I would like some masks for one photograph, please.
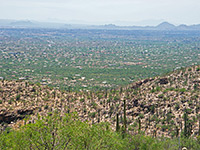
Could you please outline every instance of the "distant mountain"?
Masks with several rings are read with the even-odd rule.
[[[200,30],[200,24],[196,24],[198,25],[194,25],[188,26],[194,30]]]
[[[181,30],[186,30],[190,28],[190,27],[184,24],[182,24],[176,27]]]
[[[176,26],[167,22],[163,22],[156,26],[157,29],[164,29],[162,30],[175,29],[176,27]]]
[[[15,26],[28,26],[28,27],[36,25],[34,23],[28,20],[29,21],[15,21],[10,23],[10,25]]]
[[[159,24],[156,26],[118,26],[114,24],[96,25],[78,24],[70,24],[50,22],[41,22],[26,20],[10,20],[0,19],[0,27],[14,27],[19,28],[17,27],[34,28],[56,28],[75,29],[96,29],[121,30],[200,30],[200,24],[187,26],[188,25],[181,24],[183,25],[176,26],[168,22],[163,22]]]
[[[114,24],[108,24],[104,25],[104,27],[113,28],[118,27]]]

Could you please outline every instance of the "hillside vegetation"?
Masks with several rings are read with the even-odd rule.
[[[161,77],[150,78],[130,84],[126,87],[104,91],[89,92],[79,92],[63,91],[38,84],[33,84],[22,81],[10,81],[4,80],[0,81],[0,116],[1,130],[4,131],[11,127],[18,132],[10,132],[13,134],[24,134],[26,130],[30,131],[28,125],[33,126],[30,129],[34,131],[41,131],[39,128],[46,124],[45,120],[41,126],[37,125],[43,121],[38,121],[38,116],[50,116],[55,113],[61,116],[75,112],[77,112],[78,120],[73,127],[77,133],[70,133],[71,137],[78,136],[82,131],[80,126],[80,132],[77,128],[82,122],[84,126],[89,126],[87,132],[92,132],[93,128],[99,132],[107,131],[109,126],[105,127],[105,122],[110,123],[111,131],[110,129],[108,135],[114,138],[119,136],[124,143],[123,138],[132,141],[134,136],[143,136],[145,140],[150,136],[156,139],[150,139],[156,142],[158,142],[156,138],[160,139],[162,137],[175,138],[176,143],[180,134],[182,138],[189,138],[193,137],[198,147],[198,138],[200,131],[200,105],[199,101],[200,95],[199,89],[200,79],[200,66],[194,66],[186,68],[180,69]],[[63,126],[62,130],[67,132],[68,125],[62,125],[62,120],[58,129]],[[199,149],[190,142],[190,149]],[[103,138],[108,136],[103,133],[99,136],[104,140]],[[88,149],[103,149],[98,147],[91,147]],[[116,149],[114,148],[103,147],[106,149]],[[135,149],[131,147],[127,147],[127,149]],[[115,133],[116,127],[119,132]],[[23,129],[18,130],[21,125]],[[127,133],[127,137],[122,137]],[[34,138],[38,139],[36,134]],[[115,139],[120,142],[119,138]],[[62,131],[61,135],[65,135]],[[78,147],[71,149],[79,149]],[[85,134],[83,129],[83,134]],[[160,142],[162,145],[162,140]]]

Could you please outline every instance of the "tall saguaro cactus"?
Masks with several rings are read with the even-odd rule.
[[[199,124],[198,135],[200,135],[200,115],[198,118]]]
[[[187,112],[185,110],[184,117],[184,136],[187,137],[188,137],[188,126],[187,123],[188,125],[187,120],[188,120],[187,116]]]
[[[124,129],[124,133],[126,133],[127,124],[126,115],[126,100],[124,100],[124,120],[123,125]]]
[[[119,122],[119,114],[117,112],[116,117],[116,131],[117,133],[120,129]]]
[[[140,133],[141,129],[141,121],[139,117],[138,122],[138,133]]]

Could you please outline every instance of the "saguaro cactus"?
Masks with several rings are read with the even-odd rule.
[[[124,100],[124,114],[123,123],[122,134],[122,138],[124,138],[125,137],[127,125],[126,124],[127,120],[126,122],[126,100]]]
[[[116,117],[116,131],[117,133],[120,129],[119,122],[119,114],[117,112]]]
[[[176,127],[176,137],[180,136],[179,135],[179,129],[177,125]]]
[[[127,126],[126,123],[127,123],[126,118],[126,100],[124,100],[124,124],[123,122],[124,126],[124,134],[126,131]]]
[[[139,117],[138,122],[138,131],[140,134],[141,128],[141,119]]]
[[[200,115],[198,118],[199,122],[199,126],[198,133],[200,136]]]
[[[185,110],[184,117],[184,136],[187,137],[188,137],[188,126],[187,123],[188,125],[187,120],[188,120],[187,116],[187,112]]]

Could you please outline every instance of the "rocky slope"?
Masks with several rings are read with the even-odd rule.
[[[200,66],[193,66],[191,67],[177,70],[163,77],[157,77],[136,82],[123,88],[108,91],[88,92],[72,92],[62,91],[37,84],[33,84],[23,81],[5,81],[7,80],[0,81],[0,121],[2,131],[7,125],[15,128],[28,122],[22,121],[22,119],[29,116],[28,123],[33,122],[37,118],[37,114],[43,115],[47,115],[52,112],[57,111],[62,114],[76,111],[83,121],[87,120],[91,123],[97,123],[103,121],[109,121],[114,130],[115,129],[116,119],[116,114],[118,113],[121,127],[123,123],[123,100],[126,100],[126,107],[127,129],[129,133],[136,133],[143,130],[147,135],[160,136],[165,136],[169,137],[178,135],[182,130],[183,132],[185,124],[184,117],[184,112],[187,116],[187,126],[191,136],[197,136],[199,131],[200,99],[199,85],[200,83]]]

